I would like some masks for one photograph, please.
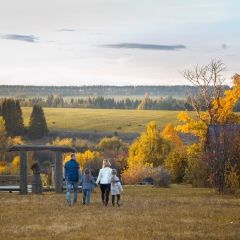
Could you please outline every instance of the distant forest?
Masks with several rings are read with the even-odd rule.
[[[0,85],[0,97],[1,95],[0,104],[6,98],[11,98],[18,99],[21,107],[32,107],[35,105],[39,105],[43,107],[64,108],[86,108],[109,109],[128,109],[151,110],[186,110],[193,111],[189,97],[188,99],[188,91],[196,95],[198,91],[197,87],[184,85],[174,86],[93,86],[44,86]],[[239,101],[233,110],[240,113],[240,102]],[[231,88],[228,86],[224,86],[224,91]]]

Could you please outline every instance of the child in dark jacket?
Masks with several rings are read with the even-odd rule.
[[[80,184],[82,184],[83,200],[82,204],[84,204],[89,205],[90,203],[90,196],[93,188],[93,184],[95,186],[97,186],[97,184],[94,180],[93,176],[91,176],[90,171],[87,167],[84,172],[84,175],[81,177]]]

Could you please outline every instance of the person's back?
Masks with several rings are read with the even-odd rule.
[[[90,203],[90,197],[93,187],[93,185],[97,186],[97,184],[94,180],[93,176],[90,175],[90,171],[87,167],[84,172],[85,174],[81,177],[80,184],[82,184],[83,200],[83,202],[81,203],[89,205]]]
[[[78,181],[79,177],[79,171],[78,173],[79,168],[79,164],[75,161],[77,160],[72,159],[67,162],[66,161],[65,168],[65,177],[66,181]]]
[[[92,190],[92,185],[96,185],[95,186],[97,185],[95,181],[94,180],[93,176],[89,176],[89,182],[87,179],[87,175],[83,175],[81,179],[80,184],[82,184],[82,189],[88,189]]]
[[[116,169],[112,169],[111,186],[112,200],[112,204],[114,207],[115,203],[115,196],[117,196],[117,205],[120,206],[120,193],[119,188],[122,192],[123,190],[121,183],[119,179],[116,175],[117,173]]]
[[[67,198],[67,202],[70,207],[71,203],[71,190],[73,186],[74,191],[74,195],[73,204],[76,204],[77,200],[78,190],[78,182],[81,176],[80,168],[78,163],[76,160],[76,153],[72,153],[71,155],[71,159],[67,162],[66,163],[64,167],[64,177],[66,181],[66,186],[67,190],[66,194]]]

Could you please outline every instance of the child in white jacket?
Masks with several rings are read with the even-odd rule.
[[[115,196],[117,196],[117,205],[120,206],[120,193],[119,188],[122,192],[123,190],[121,183],[119,179],[116,175],[117,173],[116,169],[112,169],[111,186],[112,201],[112,205],[115,206]]]

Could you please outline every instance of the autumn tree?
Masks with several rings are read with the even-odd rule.
[[[234,75],[233,80],[234,85],[231,90],[223,91],[223,83],[225,79],[222,75],[226,68],[226,67],[221,60],[212,60],[208,65],[198,66],[200,65],[195,66],[193,70],[186,70],[182,72],[183,77],[190,81],[192,84],[198,88],[198,94],[191,94],[189,91],[189,96],[191,100],[191,104],[195,110],[196,114],[196,118],[192,118],[188,116],[188,111],[182,112],[178,115],[179,120],[184,122],[186,124],[177,126],[177,130],[187,133],[191,132],[192,133],[198,136],[202,139],[205,140],[206,135],[209,124],[225,124],[240,123],[240,117],[236,114],[233,113],[233,108],[239,99],[240,93],[240,82],[238,74]]]
[[[34,139],[39,139],[41,138],[48,133],[49,130],[48,129],[44,112],[41,106],[35,105],[34,105],[30,118],[29,123],[28,134],[29,138]]]
[[[172,175],[172,180],[178,183],[184,182],[183,181],[185,176],[185,172],[187,165],[186,151],[184,147],[184,145],[181,139],[171,123],[169,123],[165,128],[162,133],[162,136],[169,140],[170,144],[172,145],[172,149],[170,154],[165,158],[164,164],[170,171]]]
[[[205,147],[205,152],[203,155],[202,160],[205,165],[209,167],[210,173],[210,177],[209,179],[212,185],[212,186],[216,187],[219,192],[228,192],[229,190],[233,193],[239,188],[240,182],[240,127],[239,125],[210,125],[209,131]]]
[[[236,114],[233,113],[233,109],[240,96],[240,78],[238,74],[233,75],[233,83],[234,85],[231,90],[223,91],[223,83],[225,79],[222,75],[226,68],[224,64],[219,60],[213,60],[208,65],[200,66],[197,65],[193,70],[186,70],[181,74],[194,85],[199,89],[198,94],[192,95],[190,94],[192,105],[196,113],[196,118],[189,117],[187,112],[181,112],[178,116],[179,120],[185,121],[185,124],[177,126],[176,129],[186,133],[191,133],[199,136],[202,141],[198,145],[203,147],[206,140],[207,132],[210,125],[229,124],[240,123],[240,117]],[[215,165],[205,161],[205,166],[211,165],[212,167],[209,174],[214,170],[214,166],[218,165],[218,167],[219,172],[213,175],[215,177],[220,176],[224,170],[223,176],[226,170],[225,165],[231,151],[227,150],[225,155],[221,155],[225,159],[220,161],[218,158],[204,158],[207,159],[216,161]],[[220,146],[224,148],[229,147],[228,143]],[[235,138],[233,136],[227,139],[233,142]],[[214,185],[222,192],[223,187]],[[215,180],[211,181],[215,184],[220,182]],[[201,157],[199,157],[196,161],[201,161]],[[204,149],[202,148],[202,154],[204,153]],[[217,164],[221,161],[221,166]]]
[[[126,182],[131,183],[135,183],[141,181],[146,177],[149,177],[152,171],[148,170],[153,167],[157,167],[163,164],[164,159],[168,155],[171,150],[171,147],[169,141],[165,140],[161,135],[159,130],[156,125],[155,121],[151,121],[147,126],[147,132],[143,133],[140,138],[134,141],[129,150],[128,167],[122,175]]]
[[[170,151],[171,150],[169,142],[164,139],[160,134],[155,121],[151,121],[147,126],[147,132],[143,133],[140,137],[140,138],[133,142],[133,143],[129,150],[129,166],[139,165],[145,165],[158,166],[162,164],[164,159],[166,156]]]
[[[127,150],[127,146],[122,140],[117,137],[108,138],[106,137],[102,139],[101,139],[99,143],[98,144],[97,148],[99,151],[110,150],[118,150],[123,149]]]

